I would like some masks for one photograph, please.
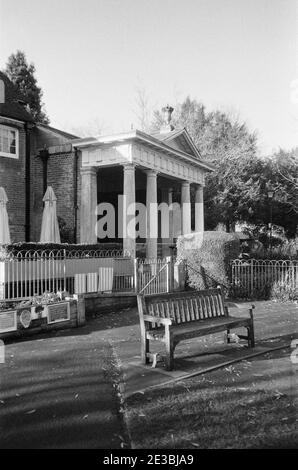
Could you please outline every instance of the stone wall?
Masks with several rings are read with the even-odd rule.
[[[98,315],[104,314],[109,312],[118,311],[122,309],[136,307],[137,305],[137,299],[136,294],[127,294],[119,293],[107,294],[90,293],[86,294],[83,294],[85,301],[85,305],[86,319],[94,317]]]

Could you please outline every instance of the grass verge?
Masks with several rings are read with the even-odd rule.
[[[298,448],[297,382],[298,370],[294,371],[289,360],[288,351],[269,354],[266,358],[248,361],[180,383],[129,397],[127,401],[128,415],[128,423],[132,440],[135,448],[157,449],[168,448],[184,449],[197,448],[204,449],[225,448]]]

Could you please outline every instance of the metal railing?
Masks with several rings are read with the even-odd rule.
[[[265,296],[276,283],[282,283],[294,289],[298,289],[298,261],[288,260],[257,260],[253,259],[247,260],[237,260],[232,260],[231,267],[231,276],[232,292],[235,297],[251,297],[260,298]]]
[[[150,259],[140,260],[138,264],[137,292],[146,295],[156,294],[170,292],[172,288],[173,281],[173,277],[172,273],[173,269],[173,261],[171,257],[163,259]]]
[[[0,262],[0,300],[24,299],[47,292],[67,291],[71,294],[76,293],[101,292],[137,293],[141,292],[146,295],[170,292],[173,286],[173,261],[171,257],[164,259],[134,259],[121,250],[80,250],[76,251],[56,250],[49,251],[35,250],[29,250],[10,255],[4,260]]]
[[[0,263],[0,300],[21,299],[43,294],[45,291],[54,292],[66,290],[70,293],[79,293],[76,287],[80,285],[80,279],[84,287],[82,291],[88,291],[89,286],[93,292],[102,288],[102,291],[134,291],[135,287],[134,274],[134,260],[121,250],[95,250],[77,251],[55,250],[49,251],[33,250],[12,254]]]

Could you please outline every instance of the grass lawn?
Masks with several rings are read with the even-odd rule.
[[[294,370],[289,358],[289,349],[272,353],[251,362],[247,361],[204,375],[165,387],[133,395],[127,399],[128,423],[134,448],[174,448],[178,449],[205,448],[297,448],[298,442],[297,384],[298,370]]]

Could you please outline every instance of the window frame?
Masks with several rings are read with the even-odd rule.
[[[0,157],[3,157],[15,159],[19,159],[19,131],[17,128],[9,126],[2,124],[0,124],[0,133],[2,129],[15,132],[15,143],[16,153],[14,154],[5,152],[0,149]]]

